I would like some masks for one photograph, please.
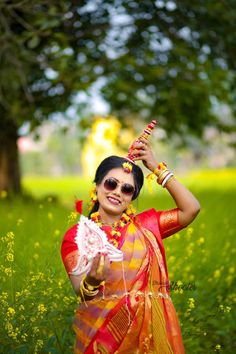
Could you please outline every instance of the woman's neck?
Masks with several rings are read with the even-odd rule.
[[[122,215],[123,214],[118,215],[114,215],[110,214],[107,213],[102,210],[98,210],[98,211],[100,215],[101,222],[104,224],[110,225],[114,224],[114,223],[119,221]]]

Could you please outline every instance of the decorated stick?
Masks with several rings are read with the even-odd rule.
[[[149,124],[147,126],[135,141],[136,142],[143,138],[147,140],[148,140],[156,124],[156,120],[151,120],[153,121]],[[133,159],[134,157],[132,153],[133,149],[133,143],[130,147],[128,152],[128,156],[127,154],[126,159],[134,163]]]
[[[144,138],[148,140],[156,124],[156,120],[151,120],[153,121],[149,124],[148,125],[144,130],[142,133],[137,139],[138,141],[140,138]]]

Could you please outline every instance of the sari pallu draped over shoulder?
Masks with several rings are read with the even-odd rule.
[[[151,354],[185,354],[178,318],[169,294],[169,287],[164,250],[155,214],[151,210],[138,215],[132,223],[127,224],[123,231],[120,248],[124,254],[123,262],[111,263],[110,270],[106,280],[105,288],[93,300],[80,304],[76,312],[73,328],[76,333],[75,353],[85,353],[89,354],[96,353]]]

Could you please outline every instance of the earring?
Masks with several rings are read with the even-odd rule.
[[[94,205],[97,201],[98,200],[97,195],[96,189],[94,186],[90,192],[90,200],[89,207],[89,211],[92,210],[92,209]]]
[[[128,215],[132,215],[136,213],[136,209],[134,207],[132,203],[130,203],[127,208],[126,210],[126,214]]]

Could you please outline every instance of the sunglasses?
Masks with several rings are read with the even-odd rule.
[[[118,182],[113,178],[109,178],[104,181],[104,188],[108,191],[113,191],[117,188],[118,184]],[[132,185],[127,183],[123,183],[121,187],[121,192],[125,195],[133,195],[135,190],[135,187]]]

